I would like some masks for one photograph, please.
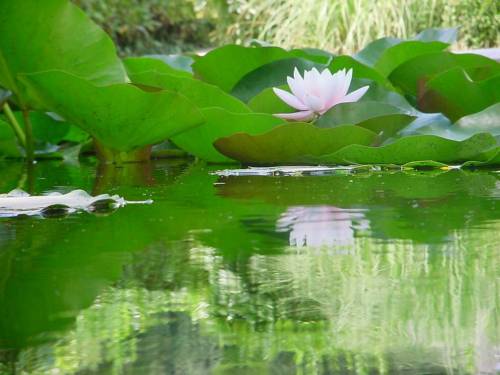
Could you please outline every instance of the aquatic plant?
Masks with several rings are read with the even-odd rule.
[[[287,104],[300,111],[295,113],[275,114],[275,116],[286,119],[295,120],[302,120],[306,121],[323,114],[336,105],[342,103],[356,102],[365,94],[370,86],[364,86],[348,94],[347,95],[352,79],[352,69],[346,72],[344,69],[332,74],[328,69],[324,69],[321,73],[314,68],[309,71],[305,71],[302,77],[296,68],[293,77],[288,77],[287,82],[293,94],[278,88],[273,88],[274,93]]]
[[[500,163],[500,148],[497,140],[500,96],[500,63],[480,55],[451,53],[446,50],[456,37],[456,29],[429,29],[408,40],[387,37],[374,41],[353,56],[335,56],[328,51],[306,48],[288,50],[260,44],[249,47],[229,45],[214,49],[204,56],[166,56],[156,55],[120,60],[111,39],[78,8],[67,0],[24,1],[21,8],[16,0],[2,0],[0,18],[0,102],[4,114],[0,119],[0,157],[26,157],[28,161],[44,157],[70,158],[93,150],[103,163],[118,163],[149,160],[152,145],[169,140],[179,148],[207,162],[261,164],[402,164],[436,166],[448,164],[482,165]],[[285,119],[307,121],[314,117],[314,124],[304,122],[288,123]]]

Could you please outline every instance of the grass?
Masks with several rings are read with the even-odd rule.
[[[352,53],[360,49],[372,40],[385,36],[408,38],[426,28],[431,27],[461,26],[461,47],[488,47],[499,43],[499,37],[495,31],[499,21],[498,6],[495,1],[461,0],[385,0],[381,1],[361,0],[247,0],[239,2],[237,21],[227,29],[226,36],[228,40],[243,43],[253,37],[283,47],[317,47],[337,53]]]

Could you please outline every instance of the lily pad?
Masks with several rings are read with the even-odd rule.
[[[193,127],[200,125],[203,121],[203,117],[195,105],[183,96],[176,93],[166,91],[152,92],[147,92],[128,84],[117,84],[101,87],[90,82],[65,72],[57,71],[51,71],[22,76],[22,81],[41,102],[48,108],[61,115],[69,121],[79,126],[109,148],[119,151],[130,151],[140,147],[156,143]]]
[[[183,70],[179,70],[174,68],[160,59],[149,57],[131,57],[123,60],[124,65],[130,78],[134,75],[146,72],[153,72],[174,75],[186,77],[192,77],[192,74]]]
[[[335,72],[341,69],[353,69],[353,77],[358,78],[365,78],[370,80],[376,82],[381,85],[388,88],[392,88],[392,85],[388,79],[382,75],[376,70],[371,67],[364,64],[358,61],[352,57],[343,55],[345,56],[336,56],[330,64],[329,63],[328,69],[333,72]]]
[[[247,102],[265,89],[279,86],[287,84],[287,76],[293,76],[294,69],[296,68],[301,72],[315,68],[321,70],[325,68],[325,66],[305,59],[294,58],[290,58],[272,62],[258,68],[244,76],[235,86],[231,92],[234,96],[246,102]]]
[[[500,74],[485,80],[479,81],[473,81],[462,68],[454,68],[443,73],[428,81],[419,100],[419,108],[427,112],[442,112],[453,121],[455,121],[464,116],[481,111],[494,104],[500,102]]]
[[[384,77],[388,77],[393,70],[403,63],[416,57],[443,50],[448,47],[448,44],[439,42],[406,41],[393,46],[384,51],[375,64],[375,69],[381,73]]]
[[[500,102],[482,111],[468,116],[463,117],[454,124],[447,124],[437,120],[436,121],[432,121],[427,125],[405,131],[405,135],[412,134],[426,134],[439,136],[443,138],[460,141],[464,140],[478,133],[488,133],[496,137],[500,135]]]
[[[484,133],[480,133],[462,141],[457,141],[446,139],[432,135],[419,135],[404,137],[391,144],[379,147],[373,147],[357,144],[350,145],[332,154],[321,157],[319,162],[327,164],[393,164],[402,165],[411,162],[425,160],[448,164],[459,164],[470,160],[474,160],[481,153],[495,147],[497,143],[496,139],[490,134]]]
[[[201,110],[205,120],[204,124],[173,137],[172,140],[178,147],[206,161],[214,163],[222,163],[233,162],[234,160],[220,153],[214,148],[213,143],[219,138],[229,136],[236,133],[243,132],[248,133],[253,135],[267,132],[277,126],[287,123],[283,120],[267,114],[249,113],[232,113],[220,108],[207,108]]]
[[[399,44],[405,42],[402,39],[389,37],[384,37],[370,43],[364,48],[356,54],[354,56],[355,59],[369,66],[374,66],[384,53],[388,49]],[[439,42],[449,44],[453,43],[457,37],[457,28],[431,28],[423,31],[414,37],[412,40],[423,42]]]
[[[190,56],[174,54],[172,55],[161,55],[156,54],[152,55],[147,55],[143,57],[145,57],[157,59],[167,64],[173,68],[177,70],[186,71],[184,72],[193,73],[192,66],[193,62],[194,64],[194,59]]]
[[[0,85],[12,91],[17,96],[22,107],[28,106],[29,99],[18,80],[18,73],[30,73],[55,69],[64,70],[87,79],[98,84],[107,84],[125,82],[126,78],[125,71],[120,60],[117,56],[114,45],[109,36],[86,16],[84,12],[67,0],[25,0],[20,4],[18,0],[3,0],[1,4],[0,21]]]
[[[224,91],[218,87],[196,79],[177,75],[164,74],[151,71],[139,73],[129,72],[129,75],[133,83],[165,89],[184,95],[192,102],[200,108],[213,107],[219,107],[227,110],[231,112],[243,113],[250,112],[250,109],[242,102]]]
[[[313,62],[320,63],[326,60],[324,56],[316,56],[304,50],[295,50],[289,51],[276,47],[246,47],[235,45],[227,45],[213,50],[203,57],[195,57],[195,61],[192,66],[195,76],[209,83],[216,85],[229,93],[241,79],[249,73],[262,66],[278,60],[293,58],[303,58]]]
[[[411,112],[387,103],[373,101],[359,102],[338,104],[327,112],[316,121],[316,125],[324,128],[337,126],[345,124],[355,124],[377,117],[396,114],[411,115]]]
[[[259,135],[253,135],[246,133],[239,133],[223,138],[218,139],[214,144],[215,148],[225,155],[246,164],[267,165],[291,163],[289,164],[316,163],[321,155],[332,153],[352,143],[367,145],[371,144],[376,138],[376,133],[361,127],[351,125],[339,126],[334,128],[322,129],[307,123],[291,123],[277,127],[266,133]]]
[[[406,93],[417,96],[419,86],[422,88],[426,81],[430,80],[438,74],[453,68],[460,67],[464,69],[468,69],[484,67],[490,67],[490,74],[500,73],[500,65],[495,61],[479,55],[471,54],[457,54],[441,51],[421,56],[418,56],[401,64],[390,74],[389,78],[392,83],[403,90]]]

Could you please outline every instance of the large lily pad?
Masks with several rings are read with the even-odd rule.
[[[247,74],[262,66],[278,60],[293,58],[297,58],[306,59],[319,64],[328,63],[329,57],[312,53],[307,50],[298,49],[289,51],[276,47],[246,47],[235,45],[227,45],[213,50],[203,57],[196,57],[192,67],[196,76],[207,82],[217,85],[225,91],[230,92],[239,81]]]
[[[245,75],[235,86],[231,92],[234,96],[246,102],[267,88],[276,87],[287,84],[287,76],[293,76],[294,69],[296,68],[301,72],[315,68],[320,70],[325,68],[325,66],[305,59],[295,58],[289,58],[275,61],[260,67]]]
[[[154,55],[147,55],[143,57],[158,59],[167,64],[173,68],[177,70],[186,71],[184,72],[192,73],[192,65],[194,61],[192,57],[184,55],[172,54],[174,55]]]
[[[377,117],[395,114],[411,115],[411,112],[407,110],[387,103],[374,101],[366,101],[364,102],[344,103],[336,105],[317,120],[316,125],[324,128],[347,124],[355,124]]]
[[[229,157],[223,155],[214,148],[213,143],[219,138],[229,136],[236,133],[243,132],[254,135],[264,133],[280,125],[287,123],[283,120],[267,114],[249,113],[232,113],[220,108],[207,108],[201,110],[206,122],[202,125],[187,131],[172,138],[173,142],[179,147],[188,152],[206,161],[214,163],[225,163],[235,161]]]
[[[403,63],[393,70],[389,77],[392,83],[400,88],[406,93],[417,96],[418,92],[418,86],[423,87],[426,81],[431,79],[438,74],[453,68],[460,67],[464,69],[485,68],[489,66],[490,74],[500,73],[500,65],[495,61],[479,55],[471,54],[457,54],[441,51],[416,57]]]
[[[159,59],[151,57],[131,57],[123,60],[124,65],[130,78],[134,75],[141,73],[148,72],[154,72],[158,73],[174,75],[186,77],[192,77],[192,74],[186,71],[177,69],[171,66],[165,62]]]
[[[48,108],[61,115],[69,121],[79,126],[109,148],[119,151],[130,151],[143,146],[156,143],[203,123],[203,118],[196,106],[183,96],[169,91],[147,92],[128,84],[118,84],[102,87],[96,86],[90,82],[65,72],[57,71],[50,71],[23,76],[22,81],[39,100]]]
[[[165,89],[184,95],[192,102],[200,108],[213,107],[220,107],[232,112],[242,112],[240,113],[250,112],[250,109],[241,101],[227,93],[218,87],[193,78],[176,75],[158,73],[153,71],[137,73],[129,70],[129,75],[133,83]]]
[[[383,37],[385,38],[378,39],[370,43],[364,48],[356,54],[354,56],[355,59],[369,66],[375,66],[377,62],[385,52],[387,50],[405,41],[401,39],[389,37]],[[447,44],[453,43],[457,37],[457,28],[431,28],[423,31],[414,37],[412,40],[422,42],[439,42]]]
[[[412,162],[419,161],[429,161],[426,163],[436,162],[448,164],[462,163],[471,160],[477,160],[477,156],[481,153],[495,147],[497,143],[496,139],[490,134],[482,133],[473,136],[463,141],[456,141],[447,139],[432,135],[418,135],[405,137],[400,139],[393,143],[379,147],[370,147],[365,145],[353,144],[346,147],[332,154],[321,157],[320,162],[327,164],[396,164],[401,165]]]
[[[388,88],[392,88],[392,86],[388,79],[386,78],[373,68],[362,63],[350,56],[344,56],[338,56],[334,57],[332,62],[329,64],[328,69],[333,72],[343,69],[353,69],[353,77],[358,78],[365,78],[370,80],[376,82],[381,85]]]
[[[9,124],[0,117],[0,158],[9,157],[21,157],[21,150],[18,144],[16,137]]]
[[[17,0],[2,0],[0,16],[0,84],[15,93],[23,107],[28,106],[29,99],[19,82],[17,77],[19,73],[30,73],[54,69],[64,70],[87,79],[95,83],[102,84],[125,82],[126,77],[124,68],[116,54],[114,44],[107,34],[89,19],[84,12],[67,0],[23,0],[22,4]]]
[[[500,102],[500,74],[485,80],[477,81],[472,80],[462,68],[454,68],[443,73],[428,81],[419,100],[419,108],[427,112],[442,112],[453,121],[455,121],[464,116],[481,111],[494,104]]]
[[[416,57],[443,50],[448,47],[448,44],[440,42],[430,42],[410,41],[406,41],[391,47],[384,51],[375,64],[375,68],[385,77],[388,77],[393,70],[403,63]]]
[[[500,102],[482,111],[468,116],[463,117],[454,124],[444,122],[437,119],[421,126],[417,127],[412,126],[408,129],[404,131],[404,135],[419,134],[435,135],[448,139],[460,141],[464,140],[478,133],[489,133],[495,137],[500,136]]]
[[[374,132],[359,126],[348,125],[327,129],[322,129],[307,123],[292,123],[279,126],[264,134],[258,135],[253,135],[246,133],[239,133],[217,140],[214,144],[218,151],[231,158],[246,164],[268,165],[290,163],[315,163],[320,156],[334,152],[353,143],[357,144],[368,145],[373,143],[377,136]]]

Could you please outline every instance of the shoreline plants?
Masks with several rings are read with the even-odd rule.
[[[324,50],[304,48],[290,50],[259,44],[248,47],[228,45],[214,49],[204,56],[156,55],[119,59],[113,41],[76,6],[67,0],[22,0],[0,0],[0,99],[3,111],[0,121],[0,157],[24,157],[29,161],[39,158],[73,156],[93,148],[101,162],[118,163],[149,160],[152,146],[168,140],[186,152],[210,163],[241,163],[253,165],[291,164],[391,164],[415,166],[442,166],[452,164],[477,165],[500,164],[500,63],[478,54],[458,54],[446,51],[457,35],[457,29],[427,29],[411,39],[384,38],[376,40],[354,55],[334,55]],[[295,73],[300,75],[318,71],[317,86],[332,91],[339,82],[325,80],[343,72],[344,77],[351,74],[349,92],[363,93],[353,100],[320,107],[313,96],[307,100],[315,115],[313,120],[304,116],[300,122],[277,117],[288,117],[295,110],[277,96],[291,90],[289,77]]]

